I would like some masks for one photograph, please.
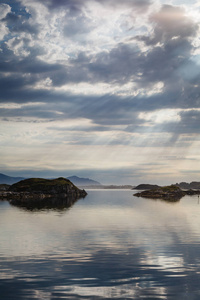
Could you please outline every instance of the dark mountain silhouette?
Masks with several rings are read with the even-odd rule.
[[[14,177],[8,176],[4,174],[0,173],[0,184],[13,184],[18,182],[24,179],[25,178],[19,177]]]
[[[99,185],[100,187],[101,183],[98,182],[88,178],[82,178],[75,176],[71,176],[66,179],[68,179],[74,184],[78,186],[97,186]]]

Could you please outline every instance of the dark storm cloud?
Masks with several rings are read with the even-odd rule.
[[[28,14],[24,16],[25,15],[18,15],[12,12],[10,13],[8,13],[4,19],[1,19],[12,32],[13,33],[17,33],[24,32],[36,35],[39,33],[39,26],[37,25],[32,25],[27,21],[28,15]]]
[[[190,38],[195,36],[197,34],[198,26],[190,19],[185,15],[185,11],[181,8],[168,5],[164,5],[159,12],[155,14],[151,17],[151,21],[155,23],[154,31],[152,36],[137,36],[136,39],[144,41],[146,45],[154,46],[147,54],[146,58],[144,60],[144,64],[141,68],[143,72],[142,81],[147,83],[153,81],[162,80],[167,84],[169,89],[175,89],[173,82],[176,77],[176,87],[178,81],[178,87],[181,91],[181,84],[182,78],[181,74],[178,74],[179,69],[185,65],[195,65],[190,60],[192,50],[194,50],[194,47],[191,42]]]
[[[155,47],[146,54],[141,53],[137,47],[121,43],[109,51],[101,52],[95,55],[81,53],[74,59],[70,59],[70,65],[63,73],[52,74],[53,85],[61,85],[68,82],[106,82],[122,84],[131,81],[135,82],[140,87],[149,88],[153,84],[160,81],[163,81],[167,90],[176,90],[180,92],[186,84],[185,80],[188,80],[187,76],[183,77],[184,73],[187,74],[187,70],[191,69],[191,77],[194,83],[196,83],[195,79],[197,75],[198,66],[190,60],[191,52],[194,48],[189,41],[185,39],[177,38],[169,41],[163,47],[159,46]]]
[[[153,48],[143,59],[141,63],[141,70],[143,71],[143,75],[141,78],[141,83],[148,84],[148,82],[155,82],[160,80],[168,83],[173,84],[172,77],[176,77],[178,80],[181,76],[181,74],[178,74],[178,69],[187,62],[189,64],[189,59],[191,51],[193,47],[191,45],[188,41],[179,39],[175,39],[166,44],[163,48],[158,46]]]
[[[20,78],[16,81],[20,84],[15,83],[15,79],[13,76],[12,80],[8,81],[5,80],[5,87],[4,84],[3,86],[4,80],[1,85],[3,89],[1,96],[0,103],[16,103],[20,104],[32,102],[44,102],[47,104],[51,102],[56,102],[58,97],[60,102],[61,101],[65,101],[66,99],[63,94],[56,93],[48,91],[44,89],[38,89],[32,90],[28,87],[28,83],[26,88],[24,78]],[[23,117],[23,111],[22,109],[21,114]],[[12,90],[11,88],[10,88],[12,85],[13,84]],[[37,117],[37,115],[34,116]],[[57,104],[59,103],[58,101]]]
[[[191,54],[194,49],[190,39],[196,35],[197,25],[186,16],[184,10],[174,6],[164,5],[159,12],[152,15],[151,20],[155,25],[152,38],[143,35],[137,36],[136,41],[141,40],[152,47],[146,53],[142,52],[132,39],[129,44],[119,43],[109,50],[105,50],[95,54],[88,52],[80,52],[63,64],[57,61],[50,63],[40,59],[41,55],[46,54],[47,49],[32,42],[31,38],[15,37],[12,42],[2,44],[0,55],[0,86],[1,90],[0,101],[4,103],[9,102],[23,103],[30,102],[44,102],[45,106],[32,109],[22,107],[20,110],[1,110],[1,114],[6,117],[19,116],[62,119],[67,118],[77,118],[81,117],[91,119],[95,124],[106,125],[129,125],[127,130],[140,132],[144,130],[145,121],[137,118],[140,111],[150,111],[168,108],[200,108],[200,89],[197,85],[200,77],[196,63],[190,60]],[[85,96],[80,94],[76,96],[65,92],[55,92],[53,87],[60,87],[72,83],[81,83],[83,82],[92,84],[101,83],[109,83],[118,86],[131,82],[135,84],[135,89],[142,88],[147,92],[146,96],[142,95],[126,97],[106,94],[102,97],[96,96]],[[81,9],[83,1],[57,1],[49,0],[43,4],[54,10],[65,6],[67,13],[72,10],[64,26],[64,35],[68,37],[86,33],[92,28],[89,20]],[[12,11],[3,20],[14,33],[25,32],[36,34],[42,29],[35,24],[32,28],[29,23],[30,15],[20,15],[20,9],[17,15]],[[127,1],[122,4],[146,9],[151,1]],[[36,84],[48,78],[53,81],[48,89],[35,89]],[[163,88],[160,93],[149,95],[147,91],[152,91],[154,84],[163,81]],[[15,54],[14,49],[23,43],[23,49],[29,54],[25,57]],[[118,1],[100,1],[106,5],[123,5]],[[169,123],[167,129],[171,132]],[[189,76],[187,70],[191,70]],[[185,117],[181,115],[182,121]],[[56,111],[61,112],[60,116]]]
[[[194,35],[197,29],[196,25],[185,17],[183,11],[178,8],[165,5],[160,12],[156,14],[152,17],[157,24],[155,30],[158,26],[162,34],[158,37],[160,42],[163,38],[165,42],[163,46],[158,46],[148,51],[147,55],[140,52],[139,48],[134,45],[120,43],[109,51],[103,51],[95,55],[83,52],[78,54],[75,59],[69,59],[69,63],[67,67],[62,66],[58,63],[50,64],[34,59],[33,58],[44,53],[44,49],[34,46],[30,46],[31,41],[23,38],[16,39],[13,43],[13,47],[22,41],[24,44],[24,49],[30,53],[26,60],[22,60],[12,54],[11,62],[8,67],[19,72],[32,73],[49,72],[48,76],[52,79],[53,85],[60,86],[70,83],[89,82],[93,83],[98,82],[106,82],[123,84],[131,80],[142,87],[148,88],[151,84],[161,80],[168,84],[170,90],[173,86],[175,76],[176,82],[183,78],[177,74],[177,70],[185,64],[192,64],[189,60],[193,47],[190,42],[185,38]],[[73,36],[85,33],[90,30],[87,19],[82,13],[78,13],[78,17],[69,19],[64,28],[64,35]],[[176,30],[170,27],[170,30],[164,26],[161,16],[170,14],[171,10],[173,12],[172,16],[167,19],[166,23],[175,19],[176,13],[179,17],[177,23]],[[59,6],[63,5],[72,6],[80,2],[78,1],[55,1],[48,1],[48,3]],[[6,18],[18,20],[20,17],[10,13]],[[9,61],[6,57],[6,62],[2,61],[3,70],[5,70],[5,65]],[[137,39],[142,39],[147,41],[148,37],[141,36]],[[126,1],[135,5],[138,1]],[[188,34],[183,34],[182,29],[184,24],[184,31]],[[19,64],[15,64],[15,60],[19,60]],[[5,50],[1,56],[5,55]],[[145,1],[140,4],[144,5]],[[38,80],[42,79],[38,77]],[[176,39],[171,38],[176,37]]]
[[[2,90],[1,97],[2,100],[7,97],[8,94],[12,95],[12,92],[20,91],[21,90],[23,94],[23,89],[27,87],[26,86],[33,83],[33,78],[30,79],[26,77],[26,78],[16,75],[17,76],[13,75],[15,76],[4,77],[0,77],[0,89]]]
[[[47,63],[29,55],[29,56],[26,57],[20,60],[17,60],[13,57],[9,65],[5,62],[0,62],[1,73],[2,72],[12,72],[13,74],[9,76],[11,77],[15,74],[23,75],[27,74],[28,77],[34,78],[35,75],[39,75],[38,76],[37,80],[39,81],[44,78],[43,77],[43,73],[46,79],[49,73],[50,74],[58,71],[62,72],[64,68],[59,64],[55,64]],[[37,53],[39,49],[36,48],[35,50]],[[34,79],[32,83],[34,84]]]
[[[137,74],[141,68],[141,61],[142,57],[141,54],[136,47],[134,47],[120,43],[117,47],[113,48],[110,52],[102,52],[97,55],[93,59],[93,63],[88,65],[89,71],[93,74],[95,79],[99,81],[112,82],[117,82],[124,83],[130,80],[132,76],[137,78]]]
[[[131,100],[110,95],[102,97],[76,96],[64,93],[49,92],[44,90],[39,90],[31,91],[28,89],[20,89],[9,91],[9,84],[7,84],[7,89],[4,89],[1,102],[5,104],[4,98],[9,98],[10,102],[15,102],[21,104],[29,102],[39,102],[46,103],[41,107],[35,107],[27,109],[23,107],[19,110],[11,109],[8,110],[1,108],[1,116],[7,117],[12,116],[17,112],[17,116],[29,116],[37,118],[39,109],[41,117],[41,110],[43,113],[43,118],[49,118],[49,111],[52,118],[59,119],[87,118],[92,120],[95,124],[108,125],[132,124],[136,122],[137,117],[134,111],[134,105]],[[114,101],[115,105],[112,105]],[[60,114],[56,113],[60,111]]]
[[[174,79],[170,80],[174,77],[178,79],[181,78],[181,74],[178,74],[178,70],[185,64],[193,66],[193,62],[189,61],[190,53],[193,48],[189,42],[185,40],[178,39],[170,41],[165,47],[155,47],[146,55],[141,53],[137,47],[121,43],[119,44],[108,52],[104,51],[94,55],[87,54],[82,52],[74,59],[69,60],[69,65],[62,73],[51,74],[54,86],[64,84],[70,82],[106,82],[122,84],[132,81],[141,87],[149,88],[148,86],[159,81],[163,81],[167,83],[173,84]]]
[[[62,85],[69,82],[89,82],[93,83],[102,82],[109,82],[113,83],[117,82],[121,84],[125,83],[130,80],[132,76],[137,78],[137,72],[139,72],[141,68],[142,57],[139,51],[133,47],[124,44],[120,44],[109,52],[100,52],[99,54],[93,55],[87,54],[81,51],[76,58],[69,59],[69,65],[63,73],[52,74],[51,78],[54,85]]]
[[[57,63],[49,63],[39,59],[38,56],[45,54],[45,50],[41,46],[37,45],[31,46],[31,40],[27,38],[15,38],[12,43],[12,47],[18,46],[23,41],[24,48],[28,53],[26,57],[20,56],[15,55],[8,45],[5,43],[2,44],[0,54],[0,72],[7,72],[11,73],[11,78],[13,74],[17,73],[21,75],[26,75],[37,74],[39,75],[43,73],[49,73],[54,72],[58,70],[62,70],[65,68],[61,64]],[[38,77],[38,81],[42,78]]]
[[[98,96],[89,96],[77,95],[77,96],[67,93],[56,92],[52,90],[38,89],[32,90],[28,88],[31,79],[18,78],[13,76],[12,78],[2,78],[1,88],[2,86],[1,102],[15,102],[21,104],[29,102],[41,102],[46,104],[41,108],[36,107],[28,110],[22,107],[18,112],[17,116],[31,116],[37,118],[38,116],[38,108],[40,117],[47,118],[61,119],[86,118],[92,120],[94,124],[107,125],[129,125],[126,131],[137,132],[142,132],[147,128],[140,125],[145,125],[145,121],[138,118],[138,113],[142,111],[152,111],[158,109],[173,108],[189,108],[196,103],[187,101],[187,107],[185,102],[177,102],[174,94],[167,93],[160,98],[160,94],[147,97],[123,97],[108,94],[102,97]],[[1,109],[1,116],[8,117],[12,112],[12,117],[16,111],[7,110]],[[175,125],[177,126],[177,123],[164,125],[168,130]],[[154,132],[161,131],[160,126],[157,130],[155,127]],[[199,104],[197,102],[195,108],[198,108]],[[10,89],[11,85],[14,88]]]
[[[110,82],[122,84],[131,81],[136,83],[140,87],[148,88],[153,83],[163,81],[166,85],[170,85],[169,89],[173,88],[174,78],[176,78],[176,88],[177,86],[177,81],[182,80],[182,74],[178,74],[179,68],[185,67],[183,66],[187,64],[187,69],[190,65],[194,68],[194,63],[189,60],[193,48],[189,41],[180,39],[172,40],[163,47],[156,46],[146,54],[140,52],[138,48],[134,46],[121,43],[119,44],[108,52],[101,52],[94,57],[81,55],[76,58],[72,63],[80,70],[85,70],[85,79],[90,80],[104,82]]]

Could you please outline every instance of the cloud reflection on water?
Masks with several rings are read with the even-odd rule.
[[[134,198],[131,191],[113,191],[103,192],[91,191],[87,198],[76,203],[73,208],[58,218],[57,211],[32,213],[7,207],[4,211],[0,210],[1,221],[5,228],[1,230],[0,239],[4,241],[4,247],[0,242],[0,265],[1,271],[0,289],[3,299],[80,299],[137,299],[146,297],[148,299],[170,299],[182,299],[199,299],[200,293],[199,287],[200,273],[200,232],[197,218],[198,214],[196,198],[192,197],[185,198],[178,203],[172,205],[159,201]],[[11,231],[13,242],[9,242]],[[16,298],[12,298],[14,292]]]

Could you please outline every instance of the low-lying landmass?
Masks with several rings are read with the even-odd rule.
[[[161,187],[154,189],[147,190],[134,194],[134,196],[147,198],[154,199],[161,199],[169,201],[177,201],[179,200],[186,195],[198,195],[200,194],[200,190],[183,190],[179,187],[175,185],[170,185],[172,186],[167,186]]]
[[[91,185],[87,186],[82,186],[82,188],[89,189],[130,189],[130,190],[134,187],[131,185],[106,185],[94,186],[96,185],[92,186]]]
[[[0,173],[0,200],[8,200],[11,204],[21,206],[40,206],[40,207],[49,205],[58,206],[58,205],[65,206],[73,204],[77,199],[85,197],[87,194],[85,189],[124,189],[141,190],[141,192],[135,193],[134,196],[155,199],[161,199],[171,201],[177,201],[186,195],[200,195],[200,182],[193,181],[192,183],[182,182],[162,187],[156,184],[140,184],[136,186],[130,185],[104,185],[94,180],[87,178],[81,178],[76,176],[72,176],[68,178],[61,177],[56,179],[51,179],[33,178],[20,180],[20,177],[11,177]]]
[[[160,187],[160,186],[152,184],[140,184],[138,185],[132,189],[139,190],[143,190],[156,189]]]
[[[71,204],[80,198],[84,198],[87,194],[85,190],[82,190],[75,186],[71,181],[61,177],[56,179],[48,179],[36,178],[26,179],[18,182],[8,187],[6,186],[0,193],[0,200],[8,200],[11,204],[19,206],[31,207],[38,206],[43,207],[41,206],[51,205],[55,206],[66,203],[66,205]]]
[[[131,185],[106,185],[105,184],[104,189],[131,189],[134,187]]]

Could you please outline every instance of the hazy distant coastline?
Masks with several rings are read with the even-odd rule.
[[[100,185],[94,186],[96,185],[92,186],[90,185],[88,186],[78,186],[79,188],[90,189],[132,189],[135,188],[131,185]]]
[[[137,185],[124,184],[124,185],[111,184],[109,185],[103,184],[95,180],[88,178],[83,178],[76,176],[69,176],[71,177],[66,177],[66,179],[70,180],[73,184],[82,189],[124,189],[147,190],[161,187],[160,185],[154,184],[144,183]],[[18,182],[28,178],[18,177],[14,177],[10,176],[0,173],[0,181],[1,189],[5,189],[7,187],[4,185],[10,185]],[[170,184],[175,185],[182,189],[186,190],[193,189],[199,190],[200,188],[200,182],[196,181],[193,181],[189,183],[185,182],[175,183],[176,184],[172,183]]]

